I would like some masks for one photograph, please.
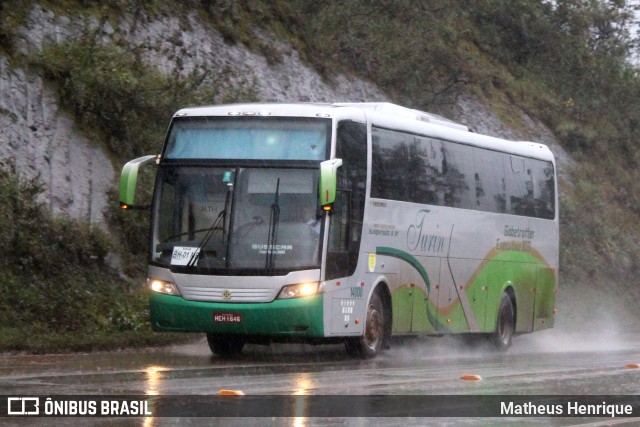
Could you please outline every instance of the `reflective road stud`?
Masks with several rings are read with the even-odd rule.
[[[463,380],[477,381],[482,380],[482,377],[480,375],[470,374],[464,374],[459,378]]]
[[[217,392],[218,395],[231,396],[240,396],[245,395],[243,391],[239,390],[232,390],[222,389]]]

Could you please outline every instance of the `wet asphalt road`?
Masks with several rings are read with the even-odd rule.
[[[563,334],[561,330],[550,330],[517,338],[508,353],[497,353],[487,346],[469,346],[452,338],[422,337],[395,344],[375,360],[355,360],[347,358],[342,346],[274,345],[268,347],[247,346],[242,356],[234,360],[222,360],[211,356],[204,338],[192,344],[156,349],[85,354],[32,356],[28,355],[0,355],[0,395],[215,395],[221,390],[240,390],[246,395],[520,395],[640,395],[640,371],[626,366],[640,363],[640,336],[609,333],[597,336]],[[155,418],[82,419],[56,418],[53,425],[83,425],[115,422],[120,425],[290,425],[295,426],[318,425],[338,426],[383,425],[547,425],[640,425],[639,418],[529,418],[525,419],[449,418],[426,419],[420,418]],[[15,425],[52,425],[50,418],[0,420]],[[482,380],[463,380],[463,375],[478,375]]]

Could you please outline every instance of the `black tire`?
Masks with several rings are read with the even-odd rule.
[[[209,347],[213,354],[227,359],[239,356],[243,349],[245,342],[243,339],[235,337],[224,336],[208,333],[207,336],[207,340]]]
[[[498,314],[496,322],[496,328],[492,336],[492,340],[499,351],[506,351],[511,346],[513,337],[515,330],[515,307],[509,294],[505,292],[502,294],[499,305]]]
[[[377,292],[372,295],[369,303],[366,315],[364,336],[356,338],[350,338],[345,341],[345,347],[349,356],[361,358],[374,358],[380,353],[385,337],[385,313],[381,298]]]

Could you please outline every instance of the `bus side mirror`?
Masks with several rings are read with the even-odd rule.
[[[136,205],[135,198],[139,174],[143,167],[153,163],[157,163],[158,155],[148,155],[130,161],[124,165],[121,174],[119,188],[120,207],[123,209],[148,209],[150,205]]]
[[[336,197],[337,179],[337,170],[342,164],[342,159],[330,159],[332,160],[327,160],[320,163],[319,194],[319,204],[324,211],[331,211]]]

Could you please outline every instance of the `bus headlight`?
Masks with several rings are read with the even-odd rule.
[[[278,299],[287,299],[294,298],[305,297],[317,294],[319,289],[317,282],[307,282],[298,284],[284,286],[281,290],[278,296]]]
[[[157,279],[152,279],[148,278],[147,281],[149,288],[153,291],[160,293],[171,295],[181,295],[176,285],[170,282]]]

